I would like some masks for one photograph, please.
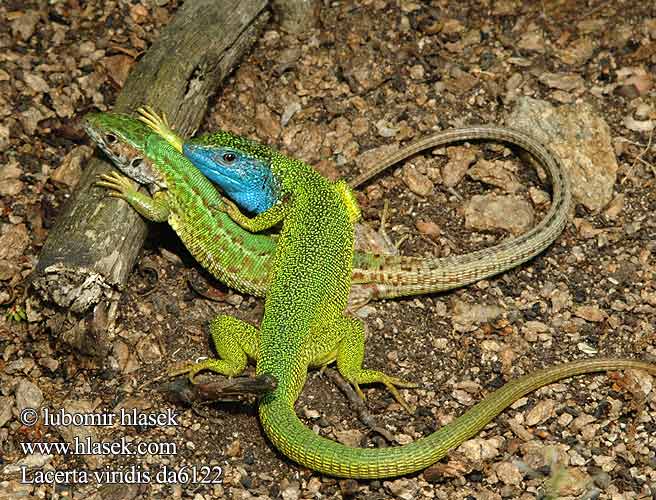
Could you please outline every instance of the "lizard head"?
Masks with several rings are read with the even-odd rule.
[[[278,202],[280,195],[280,185],[272,168],[274,159],[278,153],[268,147],[245,138],[221,131],[186,142],[183,146],[183,153],[205,176],[221,187],[225,194],[242,208],[251,212],[260,213],[266,210]]]
[[[151,161],[146,158],[144,149],[147,137],[153,133],[148,126],[130,116],[116,113],[88,113],[83,120],[83,127],[88,135],[119,169],[127,176],[139,183],[148,187],[151,191],[166,187],[163,175],[154,167]]]

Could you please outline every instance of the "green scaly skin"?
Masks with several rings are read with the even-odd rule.
[[[241,292],[261,297],[265,295],[268,277],[272,268],[276,239],[267,234],[253,234],[240,227],[223,211],[224,201],[212,183],[181,154],[169,147],[162,147],[165,143],[152,137],[158,135],[142,122],[127,115],[110,113],[89,113],[84,120],[84,128],[94,141],[127,176],[145,186],[154,194],[150,196],[141,192],[125,177],[115,172],[103,176],[96,185],[107,188],[109,195],[123,199],[148,220],[159,222],[169,222],[196,260],[216,278]],[[351,297],[352,303],[359,304],[378,297],[367,284],[354,284]],[[375,261],[375,254],[360,255],[362,261]]]
[[[424,145],[413,149],[411,145],[398,152],[394,161],[386,161],[383,165],[388,167],[415,152],[440,144],[446,144],[472,137],[504,140],[519,146],[534,155],[551,175],[554,186],[553,203],[548,215],[532,230],[514,239],[506,240],[497,246],[468,254],[437,258],[423,258],[356,252],[353,261],[351,304],[360,305],[372,299],[381,299],[442,291],[466,285],[514,267],[536,255],[552,242],[564,227],[571,198],[566,178],[562,174],[558,160],[533,141],[515,132],[492,127],[478,129],[459,138],[458,130],[438,134],[420,141]],[[240,291],[260,296],[264,295],[276,243],[266,241],[269,236],[252,236],[231,222],[219,208],[224,204],[213,193],[204,201],[202,193],[210,191],[205,182],[201,191],[192,184],[186,186],[181,178],[176,179],[174,186],[167,188],[166,173],[171,167],[157,165],[159,152],[155,150],[152,157],[145,155],[146,140],[153,132],[141,122],[127,115],[108,113],[93,113],[85,117],[85,127],[90,136],[126,175],[154,190],[166,190],[157,196],[174,200],[170,205],[205,214],[209,206],[216,223],[194,224],[192,217],[191,227],[181,229],[178,233],[190,250],[196,240],[194,230],[200,228],[211,233],[213,241],[224,239],[231,245],[219,245],[227,255],[210,265],[207,258],[196,257],[215,277],[228,283]],[[148,219],[159,212],[150,207],[146,196],[138,193],[131,184],[125,181],[117,182],[118,175],[113,173],[111,181],[106,179],[106,187],[129,202]],[[182,156],[168,155],[168,163],[185,162]],[[201,200],[185,199],[190,191]],[[175,147],[180,149],[182,141],[178,140]],[[185,215],[179,214],[178,220],[185,220]],[[193,168],[186,163],[182,170]],[[381,171],[379,166],[372,171]]]
[[[119,115],[93,114],[86,117],[86,130],[96,142],[107,141],[107,136],[98,134],[111,129],[118,139],[102,148],[118,162],[122,162],[131,148],[126,142],[119,141],[118,137],[131,137],[134,144],[152,161],[148,162],[141,160],[126,163],[130,173],[157,190],[152,196],[139,192],[129,179],[115,172],[102,176],[97,185],[108,189],[108,194],[125,200],[146,219],[159,222],[168,222],[179,236],[194,258],[216,278],[237,290],[257,296],[263,296],[266,289],[266,277],[269,272],[276,245],[274,240],[266,235],[248,233],[231,220],[222,210],[223,200],[212,183],[183,156],[145,126],[135,127],[129,126],[135,121]]]
[[[243,227],[256,233],[283,221],[266,298],[265,311],[260,329],[234,318],[223,316],[213,322],[221,326],[213,331],[213,339],[221,359],[209,360],[185,370],[192,376],[200,370],[209,369],[230,376],[243,372],[248,357],[256,360],[258,375],[273,375],[278,381],[277,388],[262,398],[259,413],[264,430],[275,446],[292,459],[308,467],[330,475],[363,478],[380,478],[407,474],[425,468],[445,456],[447,452],[475,434],[506,407],[529,392],[566,377],[600,371],[635,368],[656,374],[656,365],[629,359],[591,359],[564,364],[538,371],[506,384],[450,424],[430,435],[405,446],[382,449],[351,448],[319,436],[306,427],[295,414],[294,404],[305,382],[308,368],[336,360],[339,372],[358,389],[360,383],[383,382],[402,404],[402,399],[395,387],[411,385],[377,371],[362,368],[364,349],[364,332],[361,322],[342,315],[347,303],[353,251],[353,222],[358,215],[344,195],[343,184],[329,182],[307,165],[249,140],[224,132],[220,132],[191,142],[198,144],[224,145],[267,161],[282,186],[284,202],[250,219],[229,206],[228,213]],[[178,148],[179,144],[172,132],[159,122],[156,130]]]

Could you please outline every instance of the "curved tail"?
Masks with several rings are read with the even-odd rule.
[[[449,451],[474,435],[504,409],[523,396],[541,387],[568,377],[595,372],[633,368],[656,374],[656,364],[628,359],[605,359],[601,358],[567,363],[540,370],[512,381],[491,394],[460,417],[432,434],[404,446],[378,449],[348,447],[317,435],[304,425],[296,415],[293,406],[288,399],[271,397],[265,399],[260,406],[260,417],[266,433],[276,447],[287,456],[300,464],[329,475],[356,478],[381,478],[403,475],[426,468],[446,455]]]

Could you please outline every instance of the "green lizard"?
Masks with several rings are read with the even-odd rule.
[[[553,185],[552,206],[542,221],[526,234],[505,241],[493,247],[468,254],[437,258],[424,258],[373,254],[356,251],[353,262],[351,302],[360,304],[371,299],[388,298],[441,291],[463,286],[514,267],[542,251],[560,234],[566,222],[571,198],[568,183],[558,159],[529,137],[515,131],[498,127],[477,127],[439,133],[405,147],[382,160],[379,167],[360,176],[353,184],[358,185],[382,170],[422,150],[458,141],[477,139],[490,139],[508,142],[532,154],[550,175]],[[196,257],[214,276],[241,291],[263,297],[275,245],[270,236],[249,234],[236,225],[218,208],[223,204],[206,183],[199,189],[178,176],[167,185],[166,176],[177,170],[169,166],[160,166],[159,152],[154,150],[152,158],[145,154],[145,140],[152,132],[143,124],[130,116],[110,113],[94,113],[85,117],[85,128],[90,136],[126,175],[156,191],[158,200],[171,199],[172,209],[198,210],[204,221],[200,223],[190,216],[177,215],[177,232]],[[147,218],[157,218],[158,211],[150,207],[149,196],[137,192],[130,183],[114,172],[100,183],[110,189],[110,194],[124,198]],[[194,234],[201,229],[213,233],[214,250],[221,250],[223,257],[216,259],[197,256],[203,250],[192,250]],[[172,163],[185,161],[172,155],[166,160]],[[208,216],[217,222],[208,224]],[[204,199],[204,193],[210,193],[209,199]],[[199,199],[188,200],[188,195]]]
[[[202,362],[185,369],[191,377],[200,370],[209,369],[230,376],[242,373],[248,358],[256,359],[257,374],[274,376],[279,385],[261,399],[259,413],[264,430],[274,445],[294,461],[324,473],[346,477],[379,478],[407,474],[424,468],[443,457],[447,452],[475,434],[502,410],[526,393],[565,377],[598,371],[637,368],[656,374],[656,364],[627,359],[591,359],[564,364],[538,371],[508,383],[458,418],[431,435],[404,446],[381,449],[351,448],[319,436],[306,427],[295,414],[294,404],[303,387],[309,366],[322,366],[335,360],[342,375],[358,389],[360,383],[382,382],[403,405],[404,401],[395,387],[412,385],[379,372],[362,368],[364,352],[364,332],[361,322],[342,315],[347,303],[353,248],[353,224],[358,214],[344,183],[330,183],[307,165],[260,144],[225,131],[184,143],[184,152],[202,172],[212,177],[230,198],[249,202],[260,195],[258,214],[248,219],[232,203],[223,209],[243,227],[256,233],[283,222],[266,295],[265,310],[260,329],[231,317],[223,316],[214,322],[222,326],[213,332],[213,340],[220,358]],[[178,148],[180,144],[172,131],[161,121],[153,121],[154,129]]]

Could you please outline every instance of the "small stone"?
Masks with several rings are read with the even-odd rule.
[[[475,401],[471,394],[461,389],[457,389],[452,392],[452,396],[461,404],[466,406],[470,406]]]
[[[136,354],[127,344],[120,340],[117,340],[113,346],[113,355],[116,360],[118,365],[116,368],[120,370],[125,374],[130,373],[139,369],[139,364],[137,360]]]
[[[300,497],[300,488],[298,482],[291,482],[290,485],[285,488],[281,493],[283,500],[298,500]]]
[[[93,153],[93,149],[87,146],[79,146],[66,155],[63,159],[59,167],[52,174],[51,179],[56,182],[72,187],[78,184],[82,171],[82,164],[88,160]]]
[[[573,222],[582,238],[587,239],[595,238],[597,235],[603,234],[604,230],[595,228],[590,222],[584,219],[580,218],[575,218]]]
[[[453,308],[452,319],[455,324],[467,329],[477,324],[488,323],[496,319],[503,313],[503,309],[497,305],[475,304],[470,304],[457,299]]]
[[[18,194],[22,191],[24,184],[21,180],[16,178],[17,179],[6,179],[0,180],[0,196],[14,196]]]
[[[568,308],[572,303],[572,297],[568,290],[564,289],[555,289],[550,296],[552,312],[555,313]]]
[[[135,23],[140,24],[144,23],[149,17],[149,13],[147,7],[140,4],[130,5],[130,16]]]
[[[622,211],[624,207],[624,194],[620,193],[621,194],[616,195],[604,211],[604,215],[610,220],[616,220]]]
[[[58,369],[59,365],[59,361],[51,357],[43,357],[38,360],[39,365],[40,365],[46,368],[52,372],[56,371]]]
[[[284,127],[287,125],[293,116],[293,115],[302,110],[301,104],[297,100],[292,102],[288,103],[283,111],[280,121],[281,126]]]
[[[633,380],[640,389],[644,396],[648,396],[651,392],[653,388],[653,376],[645,371],[641,370],[630,369],[625,371],[625,376]]]
[[[261,103],[256,106],[256,114],[255,119],[257,128],[262,131],[264,135],[272,140],[277,139],[281,131],[280,121],[272,112],[266,104]]]
[[[7,465],[2,469],[2,473],[6,475],[11,475],[18,474],[24,466],[26,469],[41,468],[45,466],[53,459],[53,455],[46,455],[39,453],[33,453],[22,458],[17,462]],[[35,498],[31,496],[15,496],[12,495],[8,496],[1,496],[2,499]],[[4,488],[4,483],[0,482],[0,493],[4,495],[6,491]]]
[[[499,352],[503,349],[503,344],[500,343],[495,340],[491,340],[487,339],[481,342],[481,350],[482,350],[486,352]]]
[[[558,424],[563,427],[567,427],[573,420],[574,418],[571,414],[567,413],[562,413],[558,418]]]
[[[8,363],[5,368],[5,371],[7,374],[28,373],[32,370],[35,365],[35,361],[31,358],[23,357]]]
[[[397,443],[401,445],[405,445],[410,443],[413,442],[413,438],[410,436],[406,434],[396,434],[398,435],[394,435],[394,439]]]
[[[13,259],[23,255],[29,243],[29,236],[25,224],[2,224],[0,227],[0,259]]]
[[[578,306],[574,311],[574,315],[587,321],[594,322],[600,322],[607,318],[607,314],[597,306],[589,305]]]
[[[491,460],[499,454],[499,449],[502,443],[500,438],[483,439],[479,438],[473,438],[463,443],[456,449],[466,457],[469,462],[476,463],[485,460]]]
[[[11,28],[13,36],[18,36],[21,40],[26,41],[34,35],[36,28],[36,26],[40,18],[40,13],[33,10],[27,10],[24,14],[12,21]]]
[[[357,480],[353,479],[344,479],[339,481],[339,484],[342,495],[346,498],[351,497],[357,494],[359,488],[359,484]]]
[[[550,198],[548,194],[544,191],[540,189],[534,187],[530,187],[528,191],[529,191],[529,195],[533,204],[538,205],[543,205],[549,202]]]
[[[233,442],[229,444],[226,450],[226,454],[230,457],[234,458],[237,457],[241,457],[243,453],[243,451],[240,440],[239,441],[238,439],[233,441]]]
[[[460,477],[467,473],[468,469],[464,463],[456,460],[450,460],[447,464],[437,462],[423,471],[423,475],[426,481],[430,483],[440,482],[445,480],[445,478],[455,478]]]
[[[16,276],[20,272],[21,268],[19,265],[12,261],[2,259],[0,262],[0,281],[6,281],[10,280]]]
[[[379,135],[383,137],[388,138],[392,137],[399,132],[399,128],[393,126],[385,120],[379,120],[375,125]]]
[[[521,186],[512,172],[505,168],[508,162],[502,161],[490,161],[481,159],[472,167],[468,170],[467,175],[473,179],[483,182],[490,185],[498,187],[509,193],[515,192],[519,190]]]
[[[465,207],[465,224],[467,228],[479,230],[504,229],[514,234],[520,234],[526,231],[533,225],[534,217],[534,211],[530,204],[519,196],[498,196],[493,195],[477,195],[472,197]]]
[[[51,89],[48,84],[44,78],[40,75],[33,73],[26,73],[23,77],[26,84],[33,92],[38,94],[47,92]]]
[[[525,424],[528,426],[534,426],[544,422],[548,419],[554,415],[555,403],[553,400],[541,400],[528,412],[525,418]]]
[[[573,420],[569,427],[571,431],[576,432],[589,425],[597,420],[594,416],[586,414],[581,414]]]
[[[522,332],[527,341],[534,342],[538,340],[538,334],[548,332],[549,330],[548,326],[542,322],[536,321],[528,321],[522,328]]]
[[[442,169],[442,177],[444,185],[448,187],[453,187],[457,185],[467,172],[470,166],[475,162],[477,155],[475,151],[470,148],[461,146],[447,147],[447,153],[449,160]]]
[[[522,97],[516,101],[516,105],[508,121],[513,127],[528,133],[544,144],[549,144],[556,154],[562,158],[564,166],[570,177],[572,193],[575,200],[583,204],[591,211],[599,211],[611,201],[617,175],[618,165],[612,143],[610,128],[602,116],[591,105],[580,103],[564,106],[555,107],[549,102]]]
[[[119,88],[123,87],[135,62],[133,58],[125,54],[120,54],[111,56],[102,59],[102,64],[106,69],[108,75],[111,79]]]
[[[409,71],[410,75],[410,77],[414,80],[420,80],[424,79],[425,75],[425,71],[423,66],[419,64],[412,66]]]
[[[417,498],[418,487],[415,480],[403,479],[399,479],[392,482],[386,481],[384,484],[387,489],[397,498],[404,500],[412,500]]]
[[[4,397],[0,397],[0,429],[12,418],[12,411],[14,400],[15,399],[11,397],[8,396]]]
[[[136,347],[136,351],[139,358],[142,362],[150,364],[154,363],[160,360],[162,356],[159,346],[157,342],[153,342],[152,339],[145,337],[141,337],[137,343]]]
[[[426,175],[422,174],[412,165],[408,164],[402,169],[402,178],[409,190],[420,196],[424,197],[430,195],[433,190],[433,183]]]
[[[321,481],[318,477],[314,476],[308,480],[306,487],[306,491],[315,497],[318,497],[317,493],[319,493],[321,489],[322,482]]]
[[[522,35],[517,43],[517,48],[522,50],[540,53],[544,53],[546,44],[544,39],[543,32],[534,23],[530,23],[524,30],[524,34]]]
[[[353,430],[335,431],[334,433],[337,441],[347,446],[355,448],[360,447],[363,438],[363,434],[359,431],[354,429]]]
[[[27,408],[38,410],[42,404],[44,399],[43,394],[39,387],[33,383],[25,379],[21,379],[16,387],[15,392],[16,407],[19,412]]]
[[[440,227],[436,223],[429,221],[420,220],[415,223],[416,228],[419,232],[433,240],[437,240],[441,233]]]
[[[319,411],[305,407],[302,411],[303,411],[303,415],[307,418],[312,419],[316,419],[320,417],[321,415]]]
[[[513,463],[509,462],[502,462],[495,465],[494,469],[497,475],[502,482],[509,485],[520,486],[522,481],[523,477],[522,473],[517,465]]]
[[[550,73],[546,72],[538,77],[540,82],[552,88],[565,91],[572,91],[584,89],[584,81],[580,75],[576,74]]]

